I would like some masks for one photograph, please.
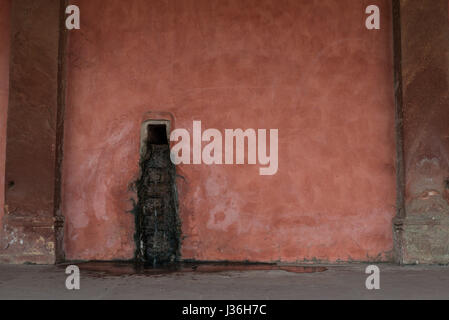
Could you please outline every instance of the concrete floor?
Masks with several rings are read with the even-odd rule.
[[[199,273],[195,272],[154,275],[123,274],[119,275],[81,270],[81,289],[77,291],[70,291],[65,288],[66,273],[64,268],[55,266],[0,265],[0,299],[167,299],[215,300],[220,299],[252,300],[279,299],[295,300],[300,299],[449,299],[449,267],[425,266],[402,267],[383,264],[379,264],[381,271],[381,290],[371,292],[364,287],[367,276],[364,272],[367,265],[355,264],[342,266],[330,266],[327,272],[315,273],[294,273],[278,270],[268,271],[226,271],[215,273]]]

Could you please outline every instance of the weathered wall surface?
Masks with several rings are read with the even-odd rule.
[[[403,222],[403,263],[449,263],[448,245],[449,241],[449,78],[449,31],[448,2],[444,0],[424,0],[422,1],[401,1],[402,54],[404,97],[404,132],[406,183],[406,216]]]
[[[77,0],[81,10],[81,30],[70,32],[68,84],[64,171],[64,212],[66,216],[65,248],[68,259],[131,259],[134,253],[134,217],[126,211],[133,209],[129,199],[136,196],[128,187],[138,177],[140,123],[167,111],[175,117],[175,128],[187,128],[191,133],[193,120],[201,120],[204,128],[230,129],[247,128],[279,129],[279,170],[276,176],[259,176],[259,166],[178,166],[178,186],[183,235],[182,256],[186,259],[213,260],[293,261],[386,260],[392,248],[392,220],[395,211],[394,120],[390,1],[319,0],[212,1],[208,0],[129,1]],[[381,7],[381,31],[368,31],[365,27],[365,7],[375,3]]]
[[[21,263],[25,262],[40,263],[53,263],[55,254],[54,249],[54,208],[55,152],[56,146],[55,131],[57,100],[58,45],[59,35],[59,0],[22,0],[11,2],[11,29],[12,33],[7,137],[5,166],[6,170],[5,180],[8,187],[5,191],[5,200],[4,233],[0,242],[0,262]]]
[[[0,0],[0,41],[1,45],[0,50],[0,234],[2,229],[2,222],[4,211],[4,184],[5,163],[6,125],[8,101],[9,75],[10,39],[10,0]]]

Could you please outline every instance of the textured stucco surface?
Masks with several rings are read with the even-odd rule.
[[[449,263],[449,240],[449,107],[449,33],[448,0],[424,0],[422,1],[401,1],[402,56],[404,97],[404,132],[406,183],[406,215],[404,223],[404,238],[403,258],[405,263]]]
[[[4,233],[0,243],[0,261],[19,263],[25,262],[42,263],[54,263],[54,214],[55,146],[55,128],[57,104],[57,81],[59,25],[59,0],[22,0],[11,2],[11,55],[6,157],[5,163],[6,169],[5,179],[8,187],[5,193]]]
[[[230,129],[247,128],[279,129],[279,172],[273,177],[260,176],[258,166],[178,166],[178,187],[183,236],[182,257],[203,260],[279,260],[291,262],[305,260],[386,260],[393,246],[391,221],[395,213],[394,118],[390,1],[319,0],[283,1],[137,0],[129,1],[77,0],[81,10],[81,30],[69,32],[68,95],[65,140],[63,211],[66,217],[65,247],[67,259],[130,259],[134,253],[134,217],[126,211],[133,209],[129,199],[136,196],[128,187],[138,176],[140,125],[143,120],[169,112],[175,117],[174,127],[192,130],[192,120],[201,120],[204,128]],[[365,27],[365,7],[375,3],[381,7],[381,31],[368,31]]]
[[[10,34],[10,0],[0,0],[0,79],[0,235],[2,228],[2,222],[4,211],[4,187],[5,183],[4,179],[5,167],[5,161],[6,125],[8,101],[9,75]]]

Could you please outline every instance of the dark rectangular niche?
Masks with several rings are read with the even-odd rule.
[[[137,239],[137,258],[146,264],[156,266],[176,262],[179,256],[180,242],[180,225],[177,210],[177,198],[175,181],[176,169],[170,158],[170,151],[169,140],[167,136],[167,124],[162,124],[158,121],[154,123],[147,123],[143,131],[146,135],[143,140],[140,165],[141,176],[137,183],[138,200],[136,221]]]

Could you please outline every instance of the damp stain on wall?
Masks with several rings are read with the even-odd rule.
[[[137,250],[136,255],[137,259],[153,266],[174,262],[179,258],[180,246],[180,226],[177,209],[177,200],[175,183],[176,175],[176,169],[170,158],[170,148],[167,136],[167,130],[165,125],[154,125],[148,124],[146,146],[143,150],[140,163],[141,171],[141,178],[136,182],[138,199],[136,214],[136,236],[137,241],[136,246]]]

